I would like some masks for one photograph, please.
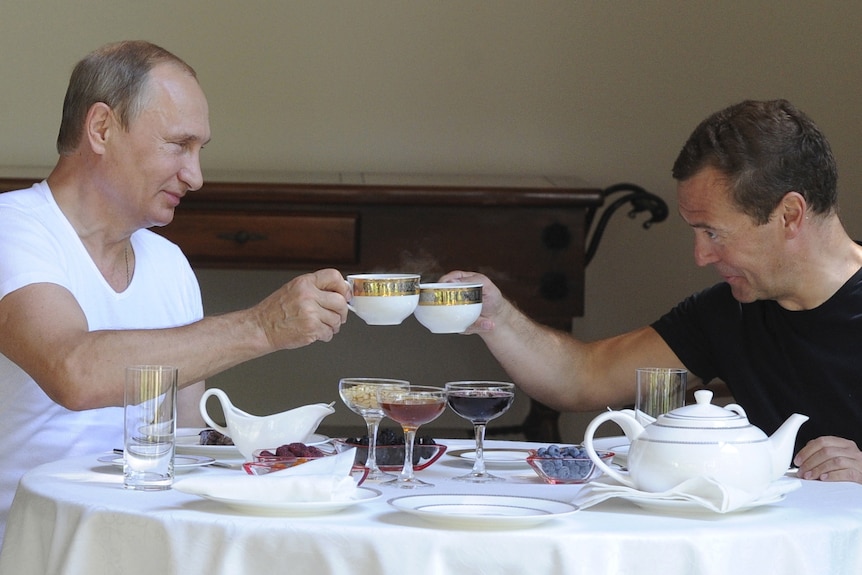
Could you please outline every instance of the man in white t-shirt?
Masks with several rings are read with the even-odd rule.
[[[207,377],[245,361],[279,350],[331,339],[346,319],[348,288],[339,271],[329,269],[297,277],[252,308],[214,317],[203,317],[199,287],[188,262],[176,246],[146,228],[169,224],[184,194],[202,187],[199,153],[210,138],[207,101],[191,67],[172,54],[147,42],[122,42],[102,47],[80,61],[71,75],[57,145],[60,158],[47,180],[25,190],[0,194],[0,463],[0,542],[17,482],[26,470],[40,463],[72,455],[101,452],[122,445],[123,367],[133,364],[165,364],[179,366],[180,425],[199,425],[197,405]]]

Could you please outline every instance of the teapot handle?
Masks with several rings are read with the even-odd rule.
[[[593,442],[594,433],[600,425],[606,421],[611,420],[618,424],[622,428],[626,435],[630,440],[640,434],[637,428],[643,429],[635,418],[625,413],[614,411],[608,411],[600,414],[592,420],[586,429],[584,439],[584,447],[593,463],[606,474],[622,484],[637,489],[636,485],[630,478],[628,472],[621,472],[613,469],[601,460],[598,456],[594,447]]]
[[[221,389],[211,388],[205,391],[200,400],[199,405],[200,414],[206,423],[211,427],[223,435],[230,436],[228,429],[219,425],[212,420],[208,413],[206,403],[210,396],[215,395],[219,400],[224,411],[227,412],[232,405],[226,395]]]
[[[734,412],[739,416],[747,418],[746,412],[744,410],[740,405],[733,403],[723,406],[727,409]]]

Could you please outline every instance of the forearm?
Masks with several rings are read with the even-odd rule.
[[[235,312],[222,316],[208,317],[189,325],[169,329],[98,331],[84,333],[78,343],[65,354],[60,365],[34,378],[45,390],[53,389],[52,399],[69,408],[75,410],[123,404],[124,368],[129,365],[160,364],[177,366],[178,370],[178,387],[184,388],[240,363],[263,355],[273,350],[262,331],[246,317],[249,312]]]
[[[583,373],[583,345],[566,334],[534,322],[508,303],[495,319],[493,328],[480,334],[491,352],[516,384],[525,392],[538,401],[562,411],[576,410],[580,408],[581,381],[579,375]]]
[[[177,427],[203,427],[206,425],[200,413],[200,400],[205,389],[205,382],[201,381],[185,387],[178,392],[177,403]]]
[[[652,327],[645,327],[615,337],[593,342],[582,342],[567,333],[536,323],[509,304],[505,304],[495,319],[492,329],[479,332],[494,355],[516,384],[531,397],[561,411],[587,411],[623,405],[634,401],[636,386],[635,372],[638,367],[657,365],[668,367],[685,367]]]
[[[72,411],[123,404],[124,366],[140,364],[176,365],[181,388],[203,380],[230,367],[277,350],[301,347],[316,341],[329,341],[339,330],[347,314],[345,295],[348,287],[336,270],[322,270],[296,278],[250,309],[209,317],[185,326],[161,329],[89,330],[86,317],[70,292],[54,284],[33,284],[0,298],[0,351],[30,375],[52,400]]]

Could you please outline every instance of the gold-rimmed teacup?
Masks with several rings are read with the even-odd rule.
[[[433,333],[462,333],[479,318],[482,307],[482,283],[477,283],[452,282],[450,283],[424,283],[420,285],[419,302],[413,313],[419,322]]]
[[[349,308],[369,325],[398,325],[407,317],[412,314],[418,303],[419,298],[420,274],[372,274],[353,274],[346,276],[352,296]]]

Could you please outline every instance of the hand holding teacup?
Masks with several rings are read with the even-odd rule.
[[[418,305],[414,311],[415,318],[433,333],[462,333],[477,320],[482,310],[482,283],[452,282],[443,283],[424,283],[420,285],[420,292]]]
[[[477,334],[492,331],[499,322],[503,320],[507,308],[513,307],[504,297],[498,287],[485,275],[475,272],[455,270],[444,275],[438,280],[443,283],[481,284],[482,304],[478,318],[462,333],[469,334]]]
[[[477,321],[483,308],[484,275],[473,281],[459,281],[452,279],[435,283],[420,283],[420,274],[368,273],[346,275],[351,296],[349,308],[369,325],[398,325],[411,314],[415,315],[418,321],[433,333],[464,333]]]
[[[287,282],[256,305],[240,313],[250,313],[252,320],[259,326],[272,350],[293,349],[319,341],[328,342],[338,333],[347,316],[348,291],[341,273],[337,270],[330,268],[300,275]]]

